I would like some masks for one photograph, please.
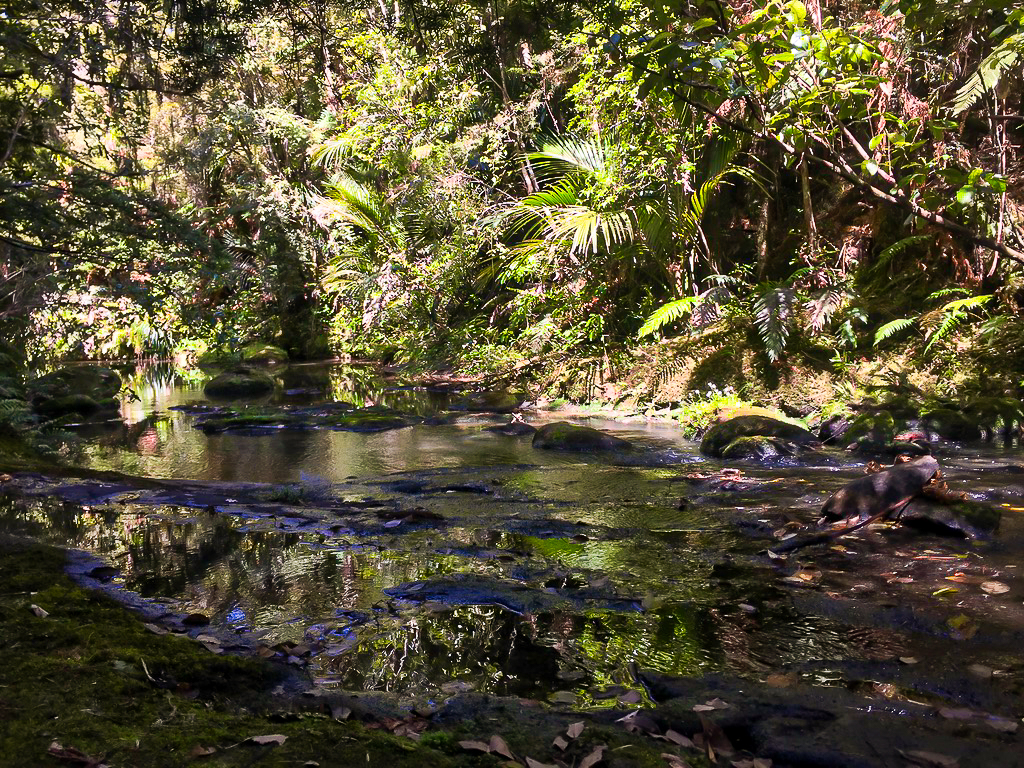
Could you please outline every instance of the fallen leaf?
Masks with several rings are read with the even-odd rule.
[[[642,701],[642,696],[637,690],[630,690],[618,698],[619,703],[630,704],[636,704]]]
[[[196,758],[208,756],[216,753],[217,749],[213,747],[197,746],[192,749],[189,757]]]
[[[169,631],[157,625],[149,623],[143,623],[144,628],[156,635],[164,635],[169,634]]]
[[[526,757],[526,765],[530,768],[559,768],[555,765],[542,763],[530,757]]]
[[[59,742],[53,741],[47,750],[47,754],[60,760],[77,764],[87,768],[108,768],[107,764],[98,759],[90,757],[84,753],[76,749],[63,747]]]
[[[559,735],[553,740],[552,745],[561,751],[564,751],[569,745],[569,741],[564,738],[563,736]]]
[[[994,581],[985,581],[980,586],[983,591],[989,594],[1002,594],[1009,591],[1010,587],[1002,582]]]
[[[899,661],[904,664],[911,665],[919,663],[919,661],[916,657],[908,656],[899,656]]]
[[[990,679],[993,675],[993,669],[981,664],[970,664],[967,669],[974,676],[985,679]]]
[[[703,715],[698,715],[702,725],[705,741],[708,751],[709,757],[714,760],[714,751],[725,757],[729,757],[735,754],[735,749],[721,728]]]
[[[959,764],[958,759],[950,756],[924,751],[909,751],[897,750],[900,754],[913,764],[927,768],[958,768]]]
[[[567,732],[570,739],[576,739],[581,735],[585,727],[585,723],[581,721],[579,722],[573,723],[568,727]]]
[[[984,720],[989,726],[998,731],[1006,733],[1014,733],[1019,729],[1019,724],[1015,721],[1011,719],[995,716],[989,716]]]
[[[665,739],[685,748],[695,748],[696,746],[692,740],[674,730],[670,729],[665,732],[664,737]]]
[[[458,741],[459,746],[465,750],[472,751],[479,751],[490,754],[491,750],[491,746],[487,743],[476,741]]]
[[[691,768],[690,764],[685,761],[681,758],[675,755],[668,753],[664,753],[660,756],[667,761],[669,768]]]
[[[945,719],[960,720],[968,720],[973,718],[976,713],[968,709],[941,708],[939,711],[939,715]]]
[[[503,756],[513,761],[516,760],[504,739],[498,735],[492,735],[489,744],[491,751]]]
[[[287,736],[280,734],[271,734],[269,735],[262,735],[250,737],[247,741],[258,745],[273,745],[278,746],[283,744],[287,740]]]
[[[725,710],[729,709],[728,703],[719,698],[713,698],[712,700],[703,702],[702,705],[694,705],[693,712],[713,712],[716,710]]]
[[[37,617],[42,618],[46,618],[49,616],[49,612],[35,604],[30,605],[30,609]]]
[[[397,527],[401,525],[403,521],[402,519],[395,519],[397,520],[392,520],[384,523],[383,527],[388,528],[393,528]]]
[[[202,643],[206,643],[218,645],[220,644],[220,640],[216,636],[205,634],[199,634],[195,639]]]
[[[599,763],[603,761],[603,756],[607,746],[600,745],[581,760],[578,768],[591,768]]]
[[[959,589],[951,587],[944,587],[939,589],[932,592],[932,596],[940,596],[944,595],[955,594],[959,592]]]

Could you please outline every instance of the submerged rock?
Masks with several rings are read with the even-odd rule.
[[[781,455],[778,451],[785,450],[791,455],[803,450],[814,450],[822,446],[816,436],[802,427],[780,418],[763,413],[764,409],[751,409],[750,411],[738,410],[734,415],[710,428],[701,441],[700,451],[708,456],[728,458],[749,457],[772,450],[777,451],[767,455]],[[768,438],[769,440],[754,443],[740,440],[744,438]],[[731,448],[732,456],[726,456],[726,451]]]
[[[108,368],[93,366],[76,366],[64,368],[30,382],[27,388],[30,394],[30,400],[35,411],[45,416],[56,417],[72,414],[89,415],[99,412],[115,411],[120,407],[116,397],[122,386],[120,375]]]
[[[993,505],[967,500],[940,500],[924,497],[919,497],[910,502],[900,514],[900,521],[906,525],[960,535],[970,539],[982,539],[990,536],[997,531],[1001,520],[1001,511]]]
[[[275,381],[271,376],[261,371],[245,366],[240,366],[225,372],[211,379],[204,387],[205,394],[211,397],[222,398],[253,397],[268,394],[275,389]]]
[[[537,429],[531,425],[520,421],[513,421],[506,424],[489,426],[484,428],[484,431],[490,432],[507,436],[522,436],[535,434]]]
[[[584,452],[599,451],[631,450],[632,445],[629,441],[590,427],[571,424],[563,421],[546,424],[537,429],[532,442],[533,447],[541,449]]]
[[[938,461],[933,456],[923,456],[879,472],[861,477],[849,483],[830,497],[822,508],[822,514],[828,519],[833,520],[857,517],[865,520],[915,496],[919,495],[939,469]]]
[[[231,431],[236,432],[263,432],[269,429],[307,429],[324,428],[348,431],[375,432],[401,428],[424,421],[419,417],[380,407],[357,409],[348,403],[336,402],[301,408],[286,406],[258,406],[227,408],[218,408],[198,411],[201,415],[195,423],[195,427],[209,434]]]
[[[497,413],[501,414],[510,413],[519,408],[525,400],[525,394],[511,392],[507,390],[496,390],[469,395],[462,398],[452,404],[451,409],[467,411],[477,413]]]

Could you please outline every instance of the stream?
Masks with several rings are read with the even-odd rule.
[[[151,365],[127,377],[137,395],[114,421],[71,428],[66,455],[81,466],[165,480],[158,489],[34,477],[18,478],[19,493],[0,496],[0,525],[85,552],[111,567],[89,571],[111,589],[133,592],[172,615],[202,615],[222,649],[230,650],[232,637],[286,657],[321,687],[431,697],[463,689],[600,708],[628,700],[639,668],[672,677],[725,674],[782,688],[795,684],[863,690],[885,699],[1016,712],[1024,685],[1024,453],[1019,446],[941,445],[934,449],[950,487],[1002,506],[1002,527],[993,540],[976,542],[902,528],[874,528],[776,561],[765,554],[780,529],[814,522],[827,495],[864,472],[864,462],[839,451],[772,465],[704,459],[676,424],[578,413],[569,419],[623,436],[639,448],[630,454],[579,454],[533,449],[530,437],[511,437],[484,431],[509,417],[461,414],[450,421],[371,433],[317,429],[207,434],[193,427],[197,414],[175,408],[204,401],[202,376]],[[446,410],[451,398],[357,366],[313,365],[289,368],[275,400],[300,405],[334,400],[432,415]],[[525,419],[535,425],[567,418],[562,413],[526,410]],[[740,469],[736,482],[718,482],[726,467]]]

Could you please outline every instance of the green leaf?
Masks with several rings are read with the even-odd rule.
[[[879,328],[876,332],[873,345],[877,346],[886,339],[913,325],[916,318],[902,318],[887,323]]]
[[[639,338],[651,335],[665,326],[678,320],[692,311],[699,298],[695,296],[675,300],[660,307],[651,314],[637,333]]]

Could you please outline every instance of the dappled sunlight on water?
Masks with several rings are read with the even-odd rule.
[[[123,406],[124,421],[81,429],[82,441],[67,451],[89,467],[185,481],[277,484],[259,505],[236,499],[228,486],[215,503],[174,499],[173,486],[157,500],[121,490],[84,505],[58,488],[2,502],[3,527],[94,553],[116,568],[115,585],[163,603],[173,612],[202,614],[223,631],[252,635],[268,646],[289,642],[307,650],[299,661],[322,686],[432,694],[446,685],[542,699],[560,692],[582,704],[610,701],[632,685],[633,664],[676,676],[727,670],[761,680],[797,670],[815,684],[844,685],[843,664],[918,655],[948,667],[999,657],[1023,639],[1024,462],[1018,448],[985,447],[968,453],[948,446],[940,456],[950,485],[1003,505],[1003,529],[993,544],[929,538],[907,531],[875,531],[784,561],[770,561],[763,552],[781,526],[813,522],[828,495],[863,472],[863,464],[840,453],[826,454],[812,466],[742,466],[742,482],[725,489],[704,481],[723,465],[702,458],[674,426],[584,420],[632,440],[639,448],[627,454],[576,454],[534,450],[529,437],[505,437],[482,430],[507,418],[461,414],[453,423],[415,426],[371,434],[318,429],[207,435],[192,426],[195,416],[170,407],[202,399],[200,379],[151,372],[132,382],[140,400]],[[427,415],[448,403],[449,396],[384,381],[365,369],[307,366],[285,376],[277,398],[308,402],[327,396],[360,405],[379,403]],[[806,584],[783,581],[801,567],[812,576]],[[532,423],[560,420],[557,414],[527,413]],[[1007,587],[994,594],[980,588],[987,580]],[[971,641],[962,659],[950,649]]]

